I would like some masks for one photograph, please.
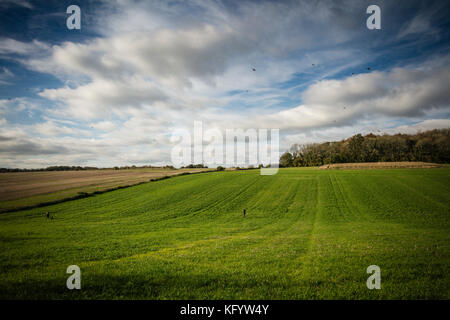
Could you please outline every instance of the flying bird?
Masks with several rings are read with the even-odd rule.
[[[256,71],[256,69],[254,68],[251,69],[254,71]]]
[[[370,66],[369,68],[368,66],[367,70],[371,70]]]

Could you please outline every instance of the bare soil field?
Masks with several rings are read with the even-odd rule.
[[[370,163],[348,163],[328,164],[320,166],[319,169],[387,169],[406,168],[410,169],[411,168],[438,168],[442,166],[434,163],[420,162],[372,162]]]
[[[182,169],[176,170],[152,168],[139,169],[117,170],[108,169],[104,170],[70,171],[30,172],[22,172],[0,173],[0,209],[7,209],[33,205],[49,201],[53,201],[75,196],[82,192],[91,192],[100,191],[121,186],[128,186],[133,185],[153,179],[180,174],[184,172],[199,172],[213,169]]]

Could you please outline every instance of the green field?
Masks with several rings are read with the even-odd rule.
[[[204,173],[171,178],[46,207],[0,215],[0,298],[99,299],[426,299],[450,299],[450,169],[341,170],[293,169],[281,169],[275,176],[261,176],[258,170]],[[80,266],[82,274],[82,290],[66,289],[66,268],[73,264]],[[366,286],[368,265],[378,265],[381,269],[381,290],[369,290]],[[48,210],[56,217],[51,221],[43,215]],[[247,208],[247,217],[242,216],[243,207]]]

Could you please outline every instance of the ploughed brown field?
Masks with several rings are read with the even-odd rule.
[[[385,169],[406,168],[437,168],[442,166],[434,163],[420,162],[369,162],[367,163],[346,163],[328,164],[320,166],[319,169]]]
[[[211,170],[201,168],[172,170],[174,169],[146,168],[137,168],[139,169],[115,170],[110,169],[100,170],[72,171],[20,172],[0,173],[0,211],[41,204],[46,202],[55,201],[76,196],[82,192],[91,193],[89,192],[101,191],[122,186],[128,186],[158,178],[175,175],[185,172],[197,172]]]

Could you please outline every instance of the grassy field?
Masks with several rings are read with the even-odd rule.
[[[260,176],[258,170],[217,172],[175,177],[46,207],[0,215],[0,298],[101,299],[107,298],[156,299],[450,299],[450,169],[343,170],[281,169],[275,176]],[[66,290],[66,268],[73,264],[80,266],[82,274],[82,290]],[[381,269],[381,290],[369,290],[366,286],[366,267],[377,264]],[[55,217],[52,221],[44,217],[44,211],[50,211]],[[243,207],[247,208],[247,217],[242,216]]]
[[[79,195],[79,193],[86,193],[101,192],[108,189],[112,189],[122,186],[127,186],[149,181],[151,179],[157,179],[166,176],[176,175],[185,172],[195,172],[204,171],[210,169],[179,169],[179,170],[160,168],[136,168],[138,169],[115,170],[108,169],[100,170],[70,171],[17,172],[0,173],[0,212],[37,205],[69,198]]]

